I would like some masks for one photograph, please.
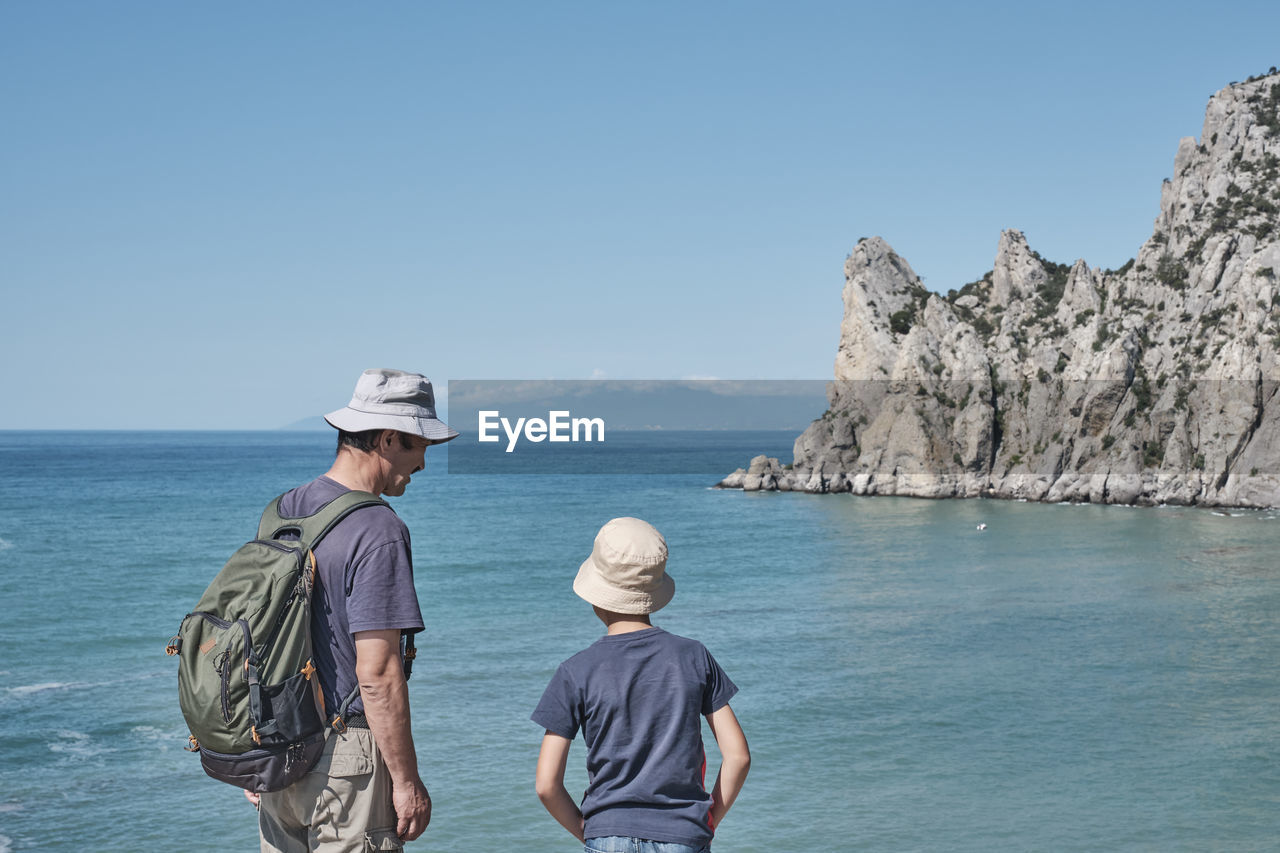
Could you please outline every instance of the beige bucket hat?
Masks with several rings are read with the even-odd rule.
[[[331,426],[349,432],[357,432],[379,429],[390,429],[422,437],[435,442],[443,442],[454,439],[460,434],[436,417],[435,399],[431,382],[424,375],[389,369],[371,369],[363,372],[358,380],[350,403],[344,408],[326,415],[325,419]]]
[[[647,614],[657,611],[670,602],[674,594],[675,582],[665,571],[668,549],[662,534],[650,524],[637,518],[624,517],[613,519],[604,525],[596,536],[590,557],[582,563],[573,585],[574,592],[588,602],[603,609],[622,614]]]

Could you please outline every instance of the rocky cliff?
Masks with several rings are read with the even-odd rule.
[[[760,456],[722,481],[722,487],[944,497],[985,496],[1031,500],[1258,506],[1280,503],[1280,78],[1274,73],[1225,88],[1210,99],[1200,140],[1181,139],[1151,236],[1118,271],[1046,261],[1014,230],[1001,234],[992,271],[946,296],[928,291],[905,261],[881,238],[862,239],[845,261],[844,314],[827,412],[796,439],[793,466]]]

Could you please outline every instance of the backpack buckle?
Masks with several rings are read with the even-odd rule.
[[[175,656],[180,654],[180,650],[182,645],[182,641],[180,635],[176,635],[171,638],[165,650],[167,656]]]
[[[195,736],[189,734],[188,739],[188,746],[183,748],[186,751],[194,753],[200,751],[200,745]]]
[[[331,722],[331,726],[336,733],[343,734],[347,731],[347,727],[345,721],[341,715],[337,715]]]

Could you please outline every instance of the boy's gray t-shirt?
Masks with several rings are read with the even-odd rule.
[[[572,740],[581,728],[587,748],[589,784],[582,803],[587,838],[617,835],[700,846],[709,844],[713,834],[708,823],[710,795],[705,788],[706,763],[700,719],[724,707],[738,690],[702,644],[655,628],[604,637],[560,665],[532,715],[532,720],[548,731]]]
[[[412,633],[424,627],[414,584],[410,540],[407,527],[389,507],[375,506],[358,509],[339,522],[316,547],[317,576],[312,605],[313,660],[322,685],[327,711],[331,716],[356,685],[354,632],[393,629]],[[286,517],[308,516],[350,490],[324,475],[287,493],[281,500],[280,513]],[[352,712],[363,712],[363,704],[358,697],[351,706]]]

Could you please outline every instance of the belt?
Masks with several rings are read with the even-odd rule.
[[[361,713],[357,713],[349,716],[345,722],[346,728],[366,729],[370,729],[365,715]]]

